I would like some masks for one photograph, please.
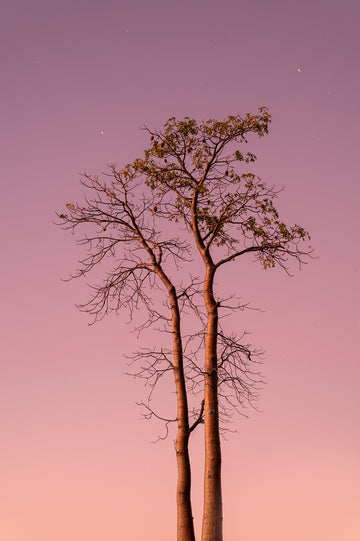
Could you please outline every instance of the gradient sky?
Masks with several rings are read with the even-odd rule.
[[[237,1],[46,1],[4,0],[0,19],[1,59],[1,276],[0,479],[0,538],[5,541],[118,541],[122,539],[168,541],[175,538],[175,461],[172,439],[152,445],[160,426],[143,421],[135,401],[145,397],[143,387],[125,376],[125,354],[137,349],[136,335],[130,334],[125,315],[110,317],[94,326],[73,305],[87,298],[86,282],[62,283],[81,255],[71,236],[52,225],[56,210],[62,211],[66,202],[82,197],[78,174],[100,172],[109,161],[124,164],[141,154],[148,141],[139,126],[161,127],[168,117],[224,118],[227,114],[253,112],[260,106],[268,105],[274,118],[270,134],[257,147],[258,161],[254,169],[266,182],[286,187],[278,202],[286,221],[300,223],[310,231],[318,259],[290,278],[279,271],[263,271],[249,260],[231,268],[227,277],[241,296],[264,311],[240,313],[238,327],[252,332],[251,343],[267,350],[263,371],[268,384],[261,395],[261,412],[235,421],[237,432],[223,445],[224,525],[226,541],[248,540],[255,541],[359,541],[360,472],[359,393],[360,384],[359,241],[359,4],[356,0],[271,1],[267,0]],[[202,428],[194,436],[191,447],[194,460],[194,508],[197,532],[200,528],[202,501]],[[173,408],[173,395],[163,394],[163,409]]]

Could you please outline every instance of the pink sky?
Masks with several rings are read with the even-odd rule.
[[[88,318],[73,306],[88,297],[85,282],[60,282],[74,268],[81,253],[73,238],[52,225],[55,210],[63,211],[65,203],[80,197],[79,172],[99,173],[109,161],[124,164],[141,154],[147,140],[139,126],[161,127],[168,117],[224,118],[227,114],[253,112],[261,105],[269,106],[273,116],[271,134],[257,147],[258,161],[254,169],[267,182],[286,187],[278,202],[285,220],[302,224],[310,231],[318,259],[291,278],[278,271],[263,271],[249,260],[233,267],[227,276],[241,296],[265,311],[240,313],[238,327],[252,331],[251,343],[267,350],[263,372],[268,383],[261,396],[261,414],[252,413],[249,420],[235,419],[236,433],[223,445],[224,523],[226,541],[360,540],[359,338],[360,334],[359,179],[359,3],[355,1],[182,1],[4,1],[1,12],[1,118],[2,210],[0,432],[0,538],[5,541],[116,541],[122,539],[168,541],[175,538],[175,461],[172,438],[155,445],[151,443],[160,427],[142,420],[135,401],[146,396],[141,384],[127,379],[124,355],[137,348],[136,335],[130,334],[125,315],[88,327]],[[201,523],[202,493],[202,429],[191,442],[194,461],[194,508],[197,532]],[[163,406],[173,407],[173,395],[163,394]]]

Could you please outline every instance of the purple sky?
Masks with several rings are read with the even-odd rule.
[[[175,461],[172,439],[152,445],[160,426],[142,421],[135,401],[145,396],[142,386],[126,377],[125,354],[137,349],[136,335],[130,334],[125,313],[88,328],[89,319],[73,306],[89,296],[85,282],[62,283],[61,279],[74,269],[81,252],[71,236],[52,226],[56,210],[63,211],[65,203],[82,197],[78,173],[98,173],[110,162],[124,164],[140,155],[148,141],[140,126],[159,128],[170,116],[223,119],[227,114],[253,112],[260,106],[268,106],[273,116],[271,134],[255,147],[259,158],[253,170],[267,182],[285,188],[278,201],[285,220],[299,223],[309,229],[318,259],[290,278],[278,271],[263,271],[248,259],[225,275],[241,297],[264,310],[240,314],[238,327],[252,332],[251,343],[267,350],[263,372],[268,383],[261,396],[261,414],[252,413],[249,420],[235,419],[236,431],[224,445],[224,524],[226,540],[279,541],[328,540],[358,541],[360,537],[359,500],[360,274],[359,235],[359,5],[357,1],[181,1],[3,1],[1,12],[1,185],[2,212],[0,425],[2,434],[0,452],[0,538],[6,541],[113,541],[123,539],[167,541],[175,538]],[[202,430],[195,434],[191,448],[194,459],[194,507],[197,532],[201,523],[202,495]],[[162,405],[172,407],[173,395],[164,393]]]

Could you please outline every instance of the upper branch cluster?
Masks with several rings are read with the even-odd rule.
[[[85,275],[103,263],[107,270],[106,275],[101,284],[92,287],[94,293],[90,301],[81,307],[95,316],[95,320],[101,318],[108,312],[126,306],[132,310],[143,303],[148,307],[151,303],[147,290],[156,287],[158,273],[169,257],[176,262],[186,260],[187,242],[179,238],[168,237],[156,228],[154,219],[155,195],[149,188],[145,192],[137,174],[136,167],[129,165],[120,172],[113,164],[110,168],[110,182],[85,174],[82,183],[87,190],[83,204],[68,202],[66,212],[58,214],[62,228],[73,230],[86,225],[85,233],[77,242],[86,247],[86,254],[80,261],[80,266],[72,278]]]
[[[256,161],[254,153],[242,151],[241,145],[248,142],[249,133],[261,137],[267,133],[271,119],[267,108],[261,108],[258,115],[230,116],[222,122],[210,120],[197,123],[194,119],[186,118],[181,121],[171,118],[165,125],[163,131],[151,131],[146,128],[150,135],[151,145],[145,152],[145,158],[136,161],[137,172],[152,189],[155,195],[158,216],[173,221],[182,221],[193,234],[202,250],[213,255],[216,264],[220,265],[247,252],[252,252],[265,268],[278,264],[285,268],[288,257],[295,257],[301,264],[312,249],[302,247],[302,242],[310,239],[306,230],[299,225],[287,226],[279,217],[275,202],[279,192],[272,186],[268,186],[242,165]]]

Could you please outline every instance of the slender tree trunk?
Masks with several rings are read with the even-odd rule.
[[[180,326],[180,315],[178,303],[174,287],[169,285],[168,289],[171,304],[174,362],[175,381],[177,400],[177,424],[176,453],[178,474],[177,491],[177,541],[195,541],[191,501],[191,474],[188,443],[190,432],[189,428],[188,407],[187,397],[183,364],[183,356]]]
[[[221,463],[221,451],[219,427],[218,392],[217,353],[218,313],[218,308],[213,293],[213,282],[215,271],[213,265],[207,264],[204,292],[205,303],[208,317],[205,353],[205,389],[204,393],[205,405],[205,464],[204,487],[204,506],[202,532],[202,541],[222,541],[222,520]]]

